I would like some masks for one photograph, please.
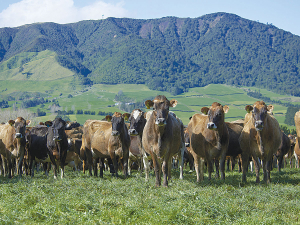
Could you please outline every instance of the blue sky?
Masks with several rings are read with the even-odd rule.
[[[257,21],[264,23],[270,23],[279,28],[300,36],[300,15],[299,11],[300,7],[300,0],[206,0],[114,0],[22,0],[0,0],[0,27],[13,27],[38,22],[54,22],[63,24],[68,23],[91,19],[100,19],[110,17],[122,18],[123,17],[141,19],[159,18],[169,16],[174,16],[184,18],[188,17],[193,18],[199,17],[203,15],[218,12],[222,12],[233,13],[246,19]]]

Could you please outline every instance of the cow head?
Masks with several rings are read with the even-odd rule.
[[[228,112],[229,108],[227,105],[223,106],[220,103],[214,102],[210,108],[206,107],[201,108],[201,112],[208,116],[209,120],[209,121],[207,124],[207,128],[211,130],[217,130],[220,125],[223,125],[225,116],[223,115]]]
[[[249,114],[252,110],[252,116],[254,123],[255,129],[258,131],[262,131],[264,126],[264,122],[266,117],[268,113],[272,113],[274,107],[271,105],[267,106],[263,101],[256,101],[253,106],[247,105],[245,108],[245,109]]]
[[[189,134],[187,129],[185,129],[184,133],[185,147],[190,147],[190,139]]]
[[[139,109],[134,109],[130,115],[129,119],[130,123],[130,129],[128,131],[129,135],[134,136],[136,136],[142,133],[143,131],[143,129],[146,123],[145,113]]]
[[[67,121],[66,123],[65,130],[71,130],[71,129],[79,127],[80,125],[78,122],[74,121],[73,122]]]
[[[56,141],[61,141],[65,135],[65,128],[66,122],[60,118],[56,117],[58,118],[54,118],[56,119],[52,121],[52,126],[51,124],[50,128],[53,133],[53,140]]]
[[[151,107],[153,107],[153,114],[155,118],[155,124],[159,126],[163,126],[167,124],[166,123],[168,118],[169,111],[169,107],[176,107],[177,103],[177,100],[172,99],[174,100],[169,101],[166,97],[162,95],[158,95],[153,101],[149,100],[146,101],[145,104],[148,109]]]
[[[122,130],[125,124],[124,118],[126,120],[128,120],[128,115],[131,115],[127,113],[122,114],[118,112],[115,112],[112,117],[109,117],[112,119],[106,119],[109,121],[111,120],[112,124],[112,131],[111,135],[114,136],[120,136],[123,130]]]
[[[16,134],[15,132],[15,138],[19,139],[25,137],[26,125],[29,125],[31,121],[29,120],[26,121],[24,118],[20,117],[19,117],[15,120],[10,120],[8,123],[12,126],[14,126]]]

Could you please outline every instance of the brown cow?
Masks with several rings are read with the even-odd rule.
[[[235,121],[231,122],[225,122],[227,126],[229,134],[229,142],[228,149],[226,155],[227,156],[229,156],[231,161],[231,170],[233,170],[235,165],[235,160],[238,156],[240,158],[242,151],[239,142],[239,138],[241,133],[243,129],[243,126],[239,125],[243,123],[238,123]],[[239,172],[241,171],[240,164],[239,162]]]
[[[228,112],[229,108],[227,105],[223,106],[215,101],[210,108],[204,107],[200,111],[206,115],[200,114],[194,114],[190,121],[188,125],[188,131],[190,135],[190,147],[194,158],[195,168],[197,176],[197,182],[203,180],[203,162],[202,157],[207,162],[209,175],[208,178],[210,181],[213,167],[212,168],[212,163],[213,159],[220,159],[221,179],[225,180],[225,163],[226,153],[228,148],[229,138],[228,130],[224,120],[225,115],[224,114]],[[218,168],[215,169],[218,171]]]
[[[295,168],[298,168],[297,157],[294,151],[294,149],[296,142],[297,136],[295,135],[289,134],[288,137],[290,140],[290,148],[289,152],[284,156],[285,167],[287,163],[286,160],[289,159],[290,168],[293,168],[292,158],[295,157],[296,162],[295,163]]]
[[[300,137],[300,110],[297,112],[296,112],[294,117],[296,129],[297,134],[296,143],[294,149],[295,156],[297,157],[296,161],[296,165],[300,166],[299,161],[300,163],[300,143],[299,145]]]
[[[173,155],[180,153],[181,157],[180,170],[180,177],[182,180],[182,165],[183,163],[182,158],[184,150],[184,140],[183,125],[180,119],[175,117],[177,116],[173,113],[169,112],[169,107],[175,107],[177,104],[177,100],[173,100],[169,101],[166,97],[162,95],[158,95],[154,100],[147,100],[145,103],[148,109],[152,106],[154,110],[149,117],[144,128],[142,139],[142,143],[146,153],[150,154],[153,161],[154,171],[155,171],[156,179],[155,185],[160,187],[161,183],[161,170],[163,171],[164,179],[163,186],[167,187],[170,176],[171,171],[170,170],[171,166],[170,162]]]
[[[270,182],[270,172],[271,168],[272,158],[274,154],[278,149],[281,143],[281,133],[278,122],[271,114],[273,109],[272,105],[267,106],[263,101],[256,101],[253,106],[248,105],[244,108],[248,112],[245,117],[245,124],[242,132],[240,136],[239,140],[242,150],[242,167],[243,173],[242,178],[242,182],[246,182],[246,173],[248,168],[249,162],[249,157],[253,156],[252,157],[255,165],[256,177],[256,182],[259,183],[259,178],[260,164],[258,158],[262,159],[263,165],[264,177],[264,181],[268,183]]]
[[[112,117],[110,116],[106,117],[112,122],[96,120],[87,120],[84,125],[84,130],[82,140],[82,145],[81,150],[86,151],[86,155],[89,166],[90,175],[92,175],[91,169],[92,163],[92,158],[106,158],[108,157],[112,159],[116,175],[118,178],[118,165],[117,156],[123,159],[124,173],[125,177],[127,177],[129,150],[130,143],[130,139],[127,128],[124,121],[124,114],[122,115],[121,113],[115,112]],[[103,166],[104,165],[100,164],[100,177],[103,177]]]
[[[3,167],[8,170],[3,173],[8,174],[8,178],[11,178],[12,174],[12,160],[16,158],[18,174],[22,175],[22,164],[25,152],[25,147],[26,143],[25,136],[26,125],[30,124],[30,121],[25,119],[19,116],[15,121],[11,120],[5,124],[0,124],[0,140],[4,143],[0,145],[0,152],[2,159],[2,161],[5,165],[7,161],[7,168],[4,164]]]
[[[291,143],[289,138],[282,130],[281,132],[281,144],[276,153],[275,152],[275,156],[277,159],[277,167],[279,172],[281,172],[281,169],[283,165],[283,158],[291,149]]]

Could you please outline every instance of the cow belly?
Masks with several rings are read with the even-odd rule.
[[[35,157],[35,161],[40,163],[51,162],[50,158],[48,155],[47,157],[43,159],[38,159],[40,158]]]

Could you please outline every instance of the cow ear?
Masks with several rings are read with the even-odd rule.
[[[145,101],[145,107],[146,105],[147,109],[150,109],[150,107],[153,107],[154,103],[154,102],[150,100],[146,100],[148,101]]]
[[[274,107],[274,106],[270,104],[270,105],[267,106],[268,112],[271,113],[273,111]]]
[[[105,118],[106,121],[111,122],[112,118],[113,117],[109,115],[108,114]]]
[[[170,102],[169,106],[172,107],[176,107],[176,106],[178,102],[178,101],[174,99],[173,98]]]
[[[31,124],[31,120],[26,120],[26,125],[30,125]]]
[[[129,120],[130,114],[129,113],[125,113],[121,116],[123,117],[125,121],[128,121]]]
[[[52,121],[46,121],[45,124],[47,127],[51,127],[52,125]]]
[[[14,125],[15,121],[13,120],[9,120],[8,122],[12,127]]]
[[[229,106],[225,105],[223,108],[224,113],[227,113],[229,110]]]
[[[202,107],[201,110],[202,113],[206,115],[208,114],[209,108],[207,107]]]
[[[245,108],[245,109],[249,114],[253,109],[253,107],[249,105],[248,104]]]

